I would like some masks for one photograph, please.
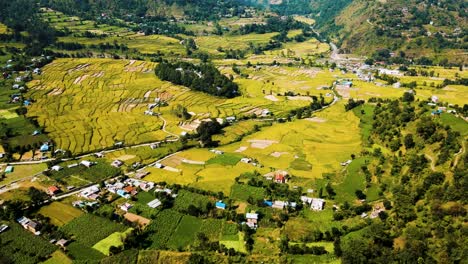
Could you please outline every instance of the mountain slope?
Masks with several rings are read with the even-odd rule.
[[[448,60],[461,63],[467,58],[460,56],[467,47],[467,23],[466,4],[462,1],[449,0],[445,1],[440,1],[436,4],[429,0],[418,1],[414,0],[407,1],[397,0],[378,1],[354,0],[351,4],[341,11],[339,15],[335,17],[333,26],[325,26],[321,28],[331,36],[340,41],[341,50],[348,52],[369,55],[369,51],[385,48],[390,50],[403,52],[405,56],[417,58],[423,56],[432,57],[437,61]]]

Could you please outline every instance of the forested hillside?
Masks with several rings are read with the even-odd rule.
[[[462,1],[440,1],[436,4],[429,0],[421,1],[409,1],[393,0],[384,2],[355,0],[336,17],[333,24],[323,26],[322,30],[340,42],[343,53],[357,53],[369,55],[369,51],[385,48],[394,51],[402,51],[407,57],[429,57],[437,62],[446,59],[453,62],[462,62],[464,58],[459,56],[462,50],[466,50],[466,28],[467,24],[466,13],[466,3]]]

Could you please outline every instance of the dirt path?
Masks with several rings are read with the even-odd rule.
[[[430,167],[431,165],[431,170],[434,171],[436,171],[435,164],[435,159],[431,156],[427,154],[424,154],[426,158],[430,160],[431,162]]]
[[[466,142],[467,141],[463,140],[461,149],[460,150],[458,153],[454,154],[455,158],[452,168],[456,168],[457,165],[460,159],[466,151]]]

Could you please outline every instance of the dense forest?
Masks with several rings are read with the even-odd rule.
[[[43,48],[54,42],[56,37],[56,32],[46,23],[39,18],[39,7],[34,0],[17,0],[15,1],[0,1],[0,22],[6,25],[13,30],[13,34],[9,36],[12,40],[21,41],[27,44],[25,52],[30,55],[39,55],[43,52]],[[29,34],[21,34],[21,32],[26,32]]]
[[[437,115],[433,116],[429,115],[430,110],[425,102],[413,102],[414,97],[407,93],[401,99],[392,101],[372,100],[375,105],[357,109],[356,113],[363,116],[362,122],[370,128],[370,134],[366,139],[369,146],[383,146],[391,152],[384,154],[380,148],[375,148],[369,155],[377,162],[370,162],[361,168],[365,175],[374,175],[378,178],[367,177],[368,184],[377,180],[380,185],[380,192],[385,195],[384,205],[387,211],[379,216],[383,222],[376,222],[361,230],[358,235],[342,237],[340,244],[335,244],[335,253],[342,258],[343,263],[378,263],[387,262],[410,263],[461,263],[466,257],[466,227],[462,227],[466,221],[466,195],[468,187],[468,154],[458,158],[455,154],[460,150],[462,138],[460,132],[442,122]],[[344,203],[343,210],[335,212],[334,218],[338,220],[356,215],[357,208]],[[434,164],[447,166],[449,169],[445,171],[434,171]],[[426,149],[432,149],[436,156],[429,156]],[[362,196],[362,192],[355,194]]]
[[[204,92],[213,95],[223,97],[232,98],[240,95],[239,89],[238,85],[217,70],[215,66],[208,64],[195,65],[187,62],[177,62],[173,63],[167,62],[162,62],[156,66],[155,73],[162,80],[171,82],[178,85],[182,85],[194,90]]]

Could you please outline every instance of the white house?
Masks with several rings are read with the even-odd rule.
[[[89,168],[90,167],[94,165],[94,163],[90,161],[86,160],[84,160],[79,163],[84,166]]]
[[[146,204],[151,208],[156,208],[161,205],[161,201],[158,199],[156,199]]]
[[[316,211],[320,211],[324,209],[325,201],[324,199],[317,198],[313,198],[311,204],[311,209]]]
[[[59,171],[63,169],[61,166],[57,165],[54,166],[53,167],[52,165],[51,170],[55,171]]]

